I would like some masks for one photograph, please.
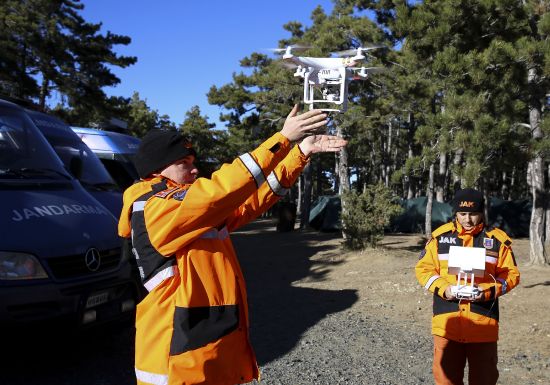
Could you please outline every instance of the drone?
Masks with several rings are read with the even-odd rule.
[[[322,104],[321,110],[325,111],[346,112],[348,102],[348,85],[353,80],[366,80],[370,73],[376,73],[384,70],[380,67],[373,67],[357,66],[367,59],[366,52],[375,49],[385,47],[372,45],[365,47],[360,47],[334,53],[335,57],[328,57],[327,58],[294,56],[293,51],[305,50],[311,48],[295,45],[270,50],[281,54],[284,67],[295,69],[294,76],[304,78],[304,90],[303,101],[313,109],[315,104]]]

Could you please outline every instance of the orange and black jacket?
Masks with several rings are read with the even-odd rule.
[[[450,222],[436,229],[432,234],[432,238],[426,245],[415,268],[416,277],[422,286],[434,294],[433,303],[432,334],[460,342],[493,342],[498,340],[498,329],[499,311],[498,298],[513,289],[519,282],[520,275],[511,246],[512,242],[505,232],[497,228],[486,229],[483,222],[470,231],[465,231],[458,222]],[[457,276],[448,272],[448,259],[450,246],[477,247],[486,249],[485,273],[483,277],[476,277],[474,281],[483,292],[482,300],[473,302],[465,300],[445,300],[444,293],[447,287],[457,283]]]
[[[231,385],[249,382],[259,377],[255,356],[249,341],[247,299],[244,279],[229,236],[232,231],[260,215],[284,195],[307,163],[307,159],[296,146],[290,150],[290,142],[278,132],[253,151],[240,156],[233,163],[224,165],[208,179],[199,177],[192,185],[180,185],[166,179],[158,178],[147,179],[132,186],[125,191],[123,212],[119,224],[119,235],[132,238],[133,251],[145,286],[149,292],[138,306],[136,317],[136,338],[135,369],[138,384],[170,385],[201,384]]]

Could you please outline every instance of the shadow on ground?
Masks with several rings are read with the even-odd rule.
[[[538,286],[550,286],[550,281],[543,281],[545,282],[541,282],[529,285],[523,286],[526,288],[532,288]]]
[[[251,335],[259,363],[263,364],[283,355],[292,349],[305,331],[329,314],[349,308],[358,298],[354,290],[331,291],[291,286],[293,282],[306,278],[310,280],[323,280],[335,263],[314,261],[309,258],[319,252],[338,253],[338,242],[333,242],[333,246],[320,246],[318,242],[337,238],[340,234],[326,234],[314,232],[277,233],[272,220],[260,220],[249,225],[231,236],[233,240],[247,280],[251,319]],[[101,326],[89,331],[73,331],[60,326],[30,325],[16,330],[0,326],[0,341],[4,354],[0,364],[0,385],[26,385],[30,384],[53,385],[131,385],[136,383],[133,366],[134,330],[132,321],[108,326]]]
[[[298,231],[283,233],[276,232],[274,223],[269,220],[259,220],[234,233],[232,237],[247,283],[251,324],[251,338],[260,366],[286,354],[297,344],[304,332],[328,315],[351,307],[357,301],[358,296],[355,290],[324,290],[294,286],[294,282],[305,278],[309,281],[323,281],[335,262],[330,262],[330,258],[311,259],[312,256],[320,252],[337,255],[339,251],[339,242],[319,244],[323,241],[340,238],[340,233],[322,233],[310,231],[302,232]]]
[[[133,321],[100,326],[91,330],[77,331],[70,327],[61,325],[53,326],[32,325],[2,330],[2,342],[3,358],[0,364],[0,384],[5,385],[109,385],[113,384],[126,385],[136,384],[133,366],[133,348],[134,334]]]

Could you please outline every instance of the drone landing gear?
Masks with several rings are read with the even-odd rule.
[[[451,293],[458,299],[462,299],[471,300],[475,298],[479,293],[479,289],[476,287],[474,287],[474,273],[470,273],[470,281],[468,281],[468,273],[459,272],[457,279],[457,285],[451,286]],[[463,281],[463,283],[460,282]]]

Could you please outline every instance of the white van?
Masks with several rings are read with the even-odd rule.
[[[70,127],[81,139],[99,158],[111,176],[123,191],[140,178],[133,163],[133,158],[139,147],[141,140],[132,136],[115,132],[81,127]]]

